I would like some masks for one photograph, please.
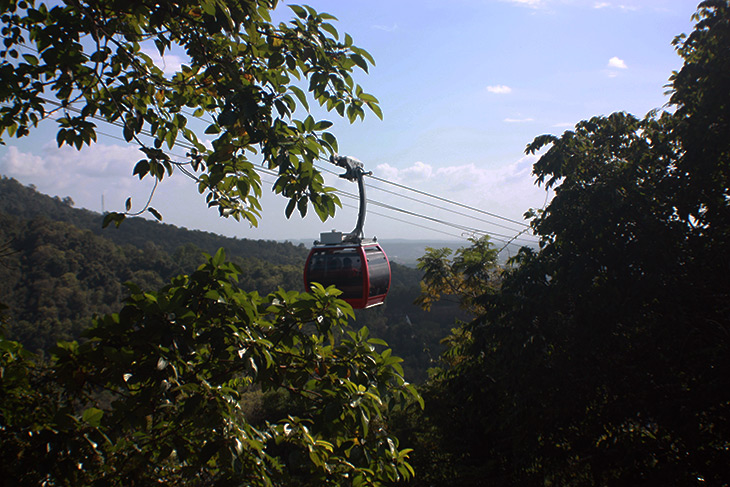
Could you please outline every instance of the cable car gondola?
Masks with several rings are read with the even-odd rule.
[[[376,240],[366,240],[362,237],[366,206],[363,178],[365,173],[361,162],[351,157],[334,155],[329,159],[337,165],[346,169],[346,173],[340,176],[351,181],[357,181],[360,195],[360,203],[358,221],[355,229],[350,234],[334,231],[320,234],[320,241],[316,242],[310,252],[305,265],[304,274],[305,286],[308,290],[314,281],[326,287],[333,285],[344,293],[340,296],[354,308],[363,309],[383,303],[390,287],[391,275],[390,265],[386,254]]]

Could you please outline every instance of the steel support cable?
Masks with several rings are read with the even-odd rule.
[[[463,225],[457,224],[433,217],[404,209],[375,200],[368,198],[367,202],[373,205],[386,209],[441,224],[467,233],[487,235],[491,237],[502,237],[494,239],[504,243],[516,240],[526,243],[537,243],[537,241],[522,239],[518,237],[528,229],[526,229],[514,236],[501,234]],[[357,195],[347,191],[335,188],[335,192],[355,200],[359,199]],[[256,167],[255,171],[272,176],[279,176],[275,171],[261,167]],[[397,221],[403,222],[405,221],[381,214],[377,215],[387,218],[391,218]],[[325,168],[317,168],[337,175],[338,173]],[[462,214],[458,212],[455,212],[445,209],[453,213]],[[418,225],[424,228],[430,229],[432,228]],[[375,212],[370,213],[377,214]]]
[[[390,210],[430,221],[454,228],[468,233],[486,235],[516,240],[516,237],[497,233],[457,224],[407,210],[373,200],[368,200],[371,204]],[[358,197],[351,193],[341,190],[335,190],[339,193],[352,199],[357,199]],[[536,243],[538,242],[521,239],[519,240],[526,243]],[[495,240],[506,241],[495,237]]]
[[[368,203],[387,209],[448,226],[464,232],[475,234],[481,234],[510,239],[506,241],[499,238],[494,239],[509,244],[516,240],[526,229],[514,236],[510,236],[453,223],[386,204],[369,198]],[[402,188],[459,206],[515,223],[519,223],[491,213],[464,205],[456,202],[379,178],[371,176],[375,180],[386,182]],[[433,204],[409,197],[375,186],[369,186],[373,188],[396,195],[462,216],[475,219],[479,221],[511,230],[511,228],[471,216]],[[186,176],[195,181],[200,181],[194,174],[182,166],[190,163],[181,163],[173,162]],[[379,216],[403,222],[449,235],[454,235],[428,227],[373,212]],[[95,115],[91,117],[99,121],[123,128],[124,124],[120,121],[111,121]],[[277,177],[277,173],[262,167],[254,166],[255,171]],[[43,100],[49,103],[80,113],[78,108],[71,106],[64,107],[59,103],[49,100]],[[187,141],[178,141],[176,145],[189,150],[195,148]],[[352,198],[358,197],[343,190],[336,189],[335,191]],[[316,168],[338,176],[336,171],[321,167]],[[96,131],[99,133],[120,140],[128,141],[119,137]],[[155,137],[150,133],[144,131],[139,134],[149,137]],[[523,239],[518,240],[527,243],[535,243],[537,242]]]
[[[462,239],[466,239],[466,237],[441,230],[398,218],[381,213],[373,211],[369,211],[368,213],[374,215],[387,219],[392,220],[410,225],[424,229],[434,232],[439,233],[455,238]],[[354,205],[345,202],[341,202],[343,206],[353,209],[358,209],[358,207]],[[262,179],[262,181],[272,186],[276,183],[275,182]],[[504,242],[500,239],[494,239],[497,240]],[[514,245],[519,245],[517,244],[511,244]]]
[[[443,220],[402,209],[389,205],[377,202],[373,202],[374,205],[383,208],[402,213],[411,216],[420,218],[447,226],[467,232],[475,234],[489,235],[491,237],[499,237],[509,239],[513,237],[511,236],[479,229],[472,227],[457,224]],[[521,239],[519,240],[528,243],[534,243],[532,242]]]
[[[391,191],[380,187],[371,185],[370,188],[374,189],[406,199],[417,202],[461,216],[504,229],[517,232],[518,230],[508,226],[461,212],[449,209],[445,207],[431,203],[399,193],[395,191]]]
[[[529,229],[529,225],[483,210],[473,207],[426,192],[371,175],[367,175],[372,179],[404,189],[460,207],[496,218],[505,221],[525,227]],[[403,195],[399,193],[375,186],[369,187],[375,189],[398,196],[455,214],[476,220],[485,223],[509,230],[516,231],[515,229],[496,223],[453,210],[415,198]],[[195,148],[189,141],[180,141],[176,144],[185,149],[191,150]],[[124,127],[123,123],[119,121],[115,121],[111,122],[95,115],[93,118],[100,121],[113,124],[119,127]],[[334,175],[340,175],[335,171],[324,167],[314,166],[318,169]],[[61,106],[59,103],[44,99],[46,102]],[[144,132],[141,134],[150,137],[155,137],[150,133]],[[80,113],[79,109],[69,106],[68,108]],[[518,231],[518,235],[524,233],[524,230]],[[178,167],[184,163],[174,163]],[[375,204],[379,204],[373,200],[367,200]],[[255,170],[264,169],[255,167]]]
[[[369,188],[374,189],[412,201],[416,202],[451,213],[478,221],[484,223],[511,231],[520,232],[520,230],[498,223],[451,209],[420,199],[412,197],[374,185],[370,185]],[[316,166],[320,170],[337,175],[337,172],[328,169],[324,167]]]
[[[530,230],[530,226],[519,222],[514,222],[526,227],[523,230],[519,231],[509,227],[476,217],[452,210],[415,198],[409,197],[399,193],[387,190],[386,189],[371,185],[370,187],[414,201],[446,211],[489,224],[517,232],[514,236],[503,236],[510,240],[503,240],[492,236],[497,235],[502,235],[500,234],[478,231],[476,232],[488,234],[494,238],[492,239],[505,243],[498,251],[498,253],[502,252],[508,245],[520,245],[513,243],[518,239],[522,242],[530,244],[536,244],[537,240],[531,240],[519,239],[520,236]],[[315,166],[320,170],[334,175],[338,175],[338,173],[325,167]],[[460,203],[434,196],[432,196],[459,206],[465,206]],[[383,206],[383,205],[372,200],[367,200],[376,205]],[[403,186],[405,188],[420,193],[420,191]],[[456,226],[443,222],[439,222],[451,226]],[[402,220],[390,217],[397,221],[404,221]],[[431,228],[420,225],[416,225],[425,228]],[[470,229],[469,232],[474,232],[474,229]],[[483,213],[491,215],[488,211]],[[497,215],[496,217],[504,219],[504,218]],[[373,178],[377,180],[381,178]],[[481,210],[475,209],[476,210],[481,212]],[[467,208],[472,208],[467,206],[466,206]],[[435,231],[439,231],[434,229],[433,229]],[[374,214],[378,213],[373,212]],[[387,217],[385,215],[381,215]],[[391,183],[394,184],[398,183]]]
[[[421,215],[388,205],[384,203],[367,198],[368,203],[381,207],[426,219],[460,230],[474,234],[475,233],[484,234],[488,232],[473,228],[455,224],[423,215]],[[405,221],[406,220],[399,219],[380,213],[369,211],[369,213],[401,222],[410,223],[419,227],[436,231],[452,236],[456,236],[433,228]],[[335,192],[341,195],[354,200],[359,200],[358,196],[350,192],[335,188]],[[277,172],[264,168],[256,168],[257,172],[273,176],[277,176]],[[343,206],[357,209],[358,207],[344,203]],[[274,182],[265,181],[273,186]]]
[[[490,232],[475,228],[456,224],[399,208],[374,200],[368,199],[368,202],[376,206],[435,222],[473,235],[476,234],[489,235],[493,240],[501,242],[507,245],[511,244],[519,235],[519,233],[516,237]],[[413,225],[422,228],[458,238],[466,238],[462,235],[456,235],[437,229],[373,211],[368,213],[396,221]],[[359,199],[357,195],[340,189],[335,189],[335,192],[354,200]],[[263,168],[257,168],[257,171],[272,176],[276,176],[277,172]],[[357,207],[343,202],[343,206],[357,209]],[[265,180],[266,183],[273,186],[274,182]],[[521,241],[528,243],[535,243],[537,242],[528,241],[521,239]],[[515,243],[512,245],[520,245]]]
[[[407,210],[383,203],[379,201],[368,199],[368,202],[376,206],[390,210],[430,221],[459,230],[466,233],[488,235],[494,239],[507,245],[518,239],[519,236],[524,230],[513,237],[506,235],[457,224]],[[434,231],[459,238],[465,238],[462,236],[457,236],[444,231],[400,219],[380,213],[370,211],[372,214],[404,223],[408,223],[418,227]],[[175,163],[178,168],[188,177],[194,181],[198,181],[197,177],[180,163]],[[279,176],[275,171],[262,167],[254,166],[255,171],[272,176]],[[335,189],[336,192],[353,199],[359,199],[356,195],[340,189]],[[119,137],[97,131],[100,134],[120,140],[125,140]],[[519,239],[521,242],[530,243],[537,243],[524,239]],[[275,183],[266,181],[273,186]],[[149,134],[142,134],[149,136]]]
[[[507,238],[511,238],[511,237],[474,228],[456,224],[425,215],[420,214],[392,206],[369,198],[367,201],[372,204],[383,208],[428,220],[466,232],[474,234],[487,234]],[[335,192],[352,199],[359,200],[358,196],[349,192],[335,188]],[[257,171],[272,176],[277,176],[276,172],[263,168],[258,168]],[[379,216],[383,216],[389,218],[388,216],[380,214]]]
[[[530,227],[526,223],[517,221],[512,219],[470,206],[454,201],[423,191],[419,190],[375,176],[370,175],[369,177],[377,181],[392,185],[397,187],[439,200],[459,207],[480,213],[505,221],[524,227]]]

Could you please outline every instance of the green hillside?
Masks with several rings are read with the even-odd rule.
[[[307,254],[307,249],[302,246],[265,240],[239,239],[225,237],[208,232],[187,229],[139,218],[127,218],[122,226],[117,229],[112,226],[102,229],[102,214],[83,209],[73,208],[73,201],[69,198],[50,197],[39,193],[31,186],[27,187],[12,178],[2,177],[0,181],[0,211],[25,220],[41,218],[69,223],[80,229],[84,229],[113,242],[119,245],[132,245],[142,249],[149,241],[153,242],[163,251],[173,253],[181,246],[191,244],[211,254],[221,247],[225,248],[230,255],[246,256],[271,263],[299,265]]]
[[[137,218],[129,218],[118,228],[101,228],[102,214],[74,208],[69,198],[50,197],[5,176],[0,181],[0,244],[4,248],[0,268],[0,300],[10,307],[9,337],[18,340],[31,350],[47,350],[59,340],[76,339],[95,314],[107,314],[119,311],[127,294],[125,282],[132,282],[147,290],[158,289],[176,275],[192,272],[203,260],[203,251],[212,254],[223,246],[228,258],[244,269],[238,284],[244,289],[265,295],[281,287],[303,291],[301,268],[308,252],[305,246],[269,241],[227,238],[207,232],[186,229]],[[391,292],[385,305],[374,309],[358,311],[355,327],[367,326],[375,336],[385,339],[405,361],[405,368],[411,381],[421,381],[441,350],[440,340],[453,325],[455,306],[443,303],[427,313],[413,304],[419,292],[420,271],[393,263]]]

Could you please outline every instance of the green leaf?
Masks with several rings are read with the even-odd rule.
[[[339,38],[339,34],[336,28],[332,25],[328,23],[322,23],[321,25],[320,23],[320,28],[325,31],[332,35],[334,39],[338,39]]]
[[[38,58],[36,56],[29,54],[23,54],[23,59],[29,64],[33,66],[37,66],[39,62]]]
[[[221,266],[224,263],[225,259],[225,251],[223,247],[219,248],[214,256],[211,261],[212,264],[217,267]]]
[[[313,130],[314,131],[320,131],[325,130],[333,125],[333,123],[329,121],[324,120],[319,122],[318,122],[314,125]]]
[[[82,420],[88,424],[93,427],[99,427],[104,413],[101,409],[93,408],[89,408],[84,411],[82,416]]]
[[[204,133],[209,135],[213,135],[218,134],[222,131],[219,125],[214,123],[215,124],[210,124],[206,129]]]
[[[381,120],[383,120],[383,114],[381,109],[378,104],[374,103],[368,103],[368,106],[375,115]]]
[[[336,139],[335,136],[330,133],[326,132],[325,132],[321,134],[321,138],[331,147],[334,152],[338,152],[338,144]]]
[[[367,73],[368,71],[368,65],[366,61],[363,57],[358,54],[352,54],[351,56],[350,54],[350,59],[359,67],[364,71]]]
[[[306,110],[309,111],[309,106],[308,104],[306,95],[303,90],[293,85],[290,85],[289,88],[295,95]]]
[[[353,46],[352,51],[365,58],[371,65],[375,65],[376,64],[374,59],[369,52],[361,48],[360,48]]]
[[[291,199],[287,205],[286,209],[285,210],[285,217],[290,218],[295,208],[297,203],[295,199]]]
[[[308,198],[305,196],[300,199],[297,204],[298,209],[301,216],[301,217],[305,217],[307,213],[308,205]]]
[[[114,222],[116,227],[118,228],[122,222],[126,217],[123,213],[113,212],[108,212],[104,217],[102,224],[102,228],[106,228],[110,223]]]
[[[149,165],[148,160],[144,159],[137,162],[133,171],[133,175],[138,175],[140,180],[141,179],[149,172]]]
[[[289,5],[290,9],[294,11],[295,14],[299,17],[303,19],[306,19],[308,15],[306,10],[302,7],[297,5]]]
[[[150,207],[146,210],[149,212],[159,221],[162,221],[162,217],[160,213],[155,209],[151,207]]]
[[[315,212],[320,220],[324,223],[326,221],[328,217],[328,213],[326,207],[324,207],[321,203],[319,204],[313,204]]]

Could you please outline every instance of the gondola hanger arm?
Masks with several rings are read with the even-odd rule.
[[[366,200],[363,176],[367,174],[373,174],[370,172],[365,172],[363,168],[363,163],[357,159],[349,156],[343,156],[336,154],[332,154],[329,161],[347,171],[339,176],[352,182],[356,181],[358,185],[359,195],[359,207],[357,224],[354,230],[343,237],[343,242],[347,242],[359,244],[363,241],[364,234],[363,230],[366,213]]]

